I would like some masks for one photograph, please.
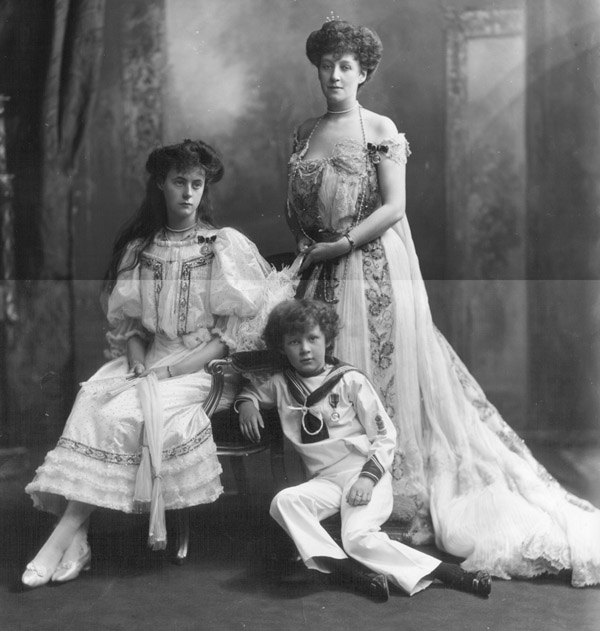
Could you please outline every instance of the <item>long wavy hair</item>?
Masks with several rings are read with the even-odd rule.
[[[204,169],[206,176],[204,192],[197,210],[197,220],[213,226],[210,186],[222,178],[224,171],[224,165],[218,152],[208,144],[200,140],[194,141],[187,139],[180,143],[157,148],[150,153],[146,163],[146,170],[149,175],[144,199],[136,212],[124,225],[116,236],[109,265],[105,275],[104,289],[108,294],[112,289],[120,272],[133,268],[139,261],[140,255],[151,242],[158,231],[163,228],[167,221],[167,209],[163,192],[159,187],[165,180],[172,168],[181,174],[199,167]],[[133,261],[127,267],[120,269],[122,258],[129,244],[135,242],[135,253]]]

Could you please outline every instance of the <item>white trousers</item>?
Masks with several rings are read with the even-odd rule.
[[[270,514],[293,540],[302,559],[308,568],[328,572],[314,557],[328,557],[336,559],[353,558],[373,571],[386,575],[390,581],[411,595],[427,587],[432,581],[422,579],[439,565],[439,560],[389,538],[379,527],[390,517],[393,503],[391,475],[387,472],[373,490],[371,501],[366,505],[352,506],[347,503],[346,495],[360,473],[354,470],[323,477],[317,477],[301,484],[281,490],[272,500]],[[344,550],[337,545],[320,523],[324,519],[333,515],[339,511],[341,515],[341,537]]]

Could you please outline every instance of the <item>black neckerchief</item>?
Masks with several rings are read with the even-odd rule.
[[[334,366],[330,371],[325,380],[315,391],[309,392],[304,383],[298,379],[297,373],[289,368],[284,371],[284,375],[290,393],[296,402],[302,406],[302,417],[300,433],[302,442],[307,443],[319,442],[330,437],[325,422],[311,413],[309,409],[329,394],[345,373],[357,369],[351,365],[345,364],[336,359],[332,359]]]

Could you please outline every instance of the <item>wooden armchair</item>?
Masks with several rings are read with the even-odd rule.
[[[212,378],[210,391],[203,405],[205,411],[211,420],[213,435],[219,458],[229,457],[238,493],[243,502],[248,499],[249,487],[245,463],[247,457],[269,450],[271,472],[276,491],[287,485],[288,479],[284,462],[284,444],[282,431],[276,411],[263,411],[265,429],[261,442],[253,443],[244,438],[239,428],[238,415],[233,409],[216,412],[223,392],[225,374],[247,375],[273,372],[281,366],[281,354],[268,351],[237,352],[225,358],[211,361],[205,368]],[[181,564],[187,559],[190,531],[188,510],[177,511],[177,521],[176,530],[177,542],[176,563]]]

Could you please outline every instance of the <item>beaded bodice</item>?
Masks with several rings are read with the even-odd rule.
[[[369,215],[382,204],[374,157],[374,148],[351,138],[343,139],[335,144],[331,157],[305,160],[311,137],[305,140],[295,142],[294,151],[288,163],[288,212],[292,212],[302,229],[308,232],[342,233],[352,226],[358,213],[361,212],[361,219]],[[404,134],[399,134],[396,138],[384,141],[377,148],[389,158],[400,163],[405,163],[410,152]]]

